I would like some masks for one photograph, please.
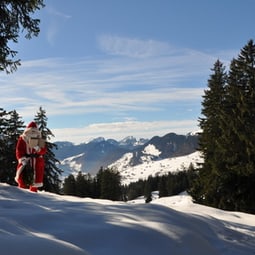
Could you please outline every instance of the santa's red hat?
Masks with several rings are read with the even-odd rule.
[[[31,130],[37,130],[37,132],[39,132],[36,122],[33,121],[29,123],[25,129],[23,133],[25,135],[30,132],[33,131],[31,132],[36,132]]]
[[[37,128],[37,124],[33,121],[29,123],[26,128],[28,129],[31,128]]]

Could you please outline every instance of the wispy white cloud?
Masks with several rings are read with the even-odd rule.
[[[182,105],[186,105],[186,111],[189,115],[181,114],[183,119],[190,119],[193,112],[193,107],[199,108],[202,94],[206,87],[211,68],[219,55],[224,56],[222,52],[212,54],[186,49],[175,48],[163,42],[149,41],[143,41],[125,38],[103,38],[101,43],[105,45],[108,39],[108,46],[103,46],[108,52],[114,52],[119,56],[110,56],[104,55],[100,58],[83,58],[72,60],[60,59],[42,59],[23,62],[21,67],[15,74],[7,76],[1,72],[0,76],[2,97],[0,105],[8,110],[15,109],[25,118],[31,117],[41,105],[45,108],[50,118],[70,116],[76,117],[104,113],[103,122],[113,121],[116,116],[129,117],[139,120],[139,115],[147,115],[150,120],[173,118],[165,115],[170,111],[174,112],[175,108],[183,108]],[[126,49],[122,52],[117,48],[121,45]],[[227,51],[224,59],[228,59],[230,55]],[[165,130],[158,122],[154,127],[160,127]],[[85,131],[90,133],[90,125]],[[129,126],[124,122],[127,132]],[[80,131],[74,130],[77,135]],[[117,40],[116,46],[113,40]]]
[[[171,120],[173,121],[147,121],[149,122],[141,121],[128,121],[107,123],[103,123],[93,124],[80,128],[68,128],[54,129],[52,130],[55,135],[54,141],[71,141],[74,143],[78,144],[83,142],[87,142],[94,138],[103,136],[107,139],[112,139],[120,140],[124,138],[128,135],[131,135],[137,138],[151,138],[156,135],[161,136],[171,132],[175,132],[179,134],[186,134],[189,132],[198,130],[197,121],[193,120],[187,120],[177,121]]]
[[[161,77],[154,77],[154,81],[155,85],[159,84],[158,87],[149,85],[152,79],[146,85],[146,79],[141,76],[137,76],[130,79],[124,77],[112,78],[100,78],[89,80],[83,80],[79,77],[72,77],[56,70],[52,72],[47,69],[45,73],[41,71],[18,75],[10,82],[14,85],[12,90],[9,90],[10,79],[2,81],[2,86],[5,91],[6,96],[1,103],[7,105],[9,109],[13,105],[18,105],[22,110],[23,114],[28,115],[32,113],[24,112],[24,109],[30,110],[27,106],[28,104],[38,108],[38,105],[44,105],[49,108],[52,115],[79,114],[83,114],[95,112],[128,111],[156,111],[160,110],[159,103],[170,103],[186,101],[199,101],[203,92],[203,88],[173,87],[162,84],[162,79],[168,79]]]
[[[46,5],[46,10],[53,16],[58,17],[64,19],[69,19],[73,16],[70,15],[55,9],[52,5]]]
[[[117,55],[138,58],[145,58],[163,55],[167,53],[168,54],[175,53],[176,49],[173,49],[168,43],[151,40],[141,40],[134,38],[125,38],[118,36],[105,35],[101,35],[98,39],[99,47],[105,52],[112,55]]]
[[[47,40],[50,45],[54,45],[55,43],[56,37],[58,36],[59,32],[60,31],[64,21],[68,20],[73,17],[70,15],[55,9],[52,5],[48,4],[50,5],[46,5],[45,9],[47,13],[48,24],[46,32],[46,36]]]
[[[135,69],[139,64],[139,67],[146,66],[147,70],[151,67],[155,69],[165,67],[171,68],[169,72],[176,70],[179,74],[181,70],[184,75],[191,74],[196,75],[199,73],[206,71],[207,73],[217,59],[220,59],[224,64],[228,66],[230,61],[237,55],[238,49],[221,50],[217,51],[213,50],[202,51],[186,48],[177,47],[167,42],[163,42],[155,40],[146,40],[135,38],[129,38],[105,34],[98,37],[97,41],[100,49],[106,54],[112,55],[118,57],[134,58],[136,62]],[[133,68],[127,63],[126,70]]]

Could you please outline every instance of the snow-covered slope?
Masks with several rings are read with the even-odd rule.
[[[150,204],[132,204],[121,202],[114,202],[106,200],[97,200],[67,196],[61,196],[44,192],[34,193],[4,184],[0,184],[0,208],[1,212],[0,223],[0,250],[2,255],[25,255],[33,253],[40,255],[80,255],[84,254],[97,255],[153,255],[157,254],[164,255],[174,254],[179,255],[254,255],[255,247],[255,215],[233,212],[228,212],[194,204],[188,195],[183,195],[155,200]]]
[[[127,185],[132,182],[136,182],[140,179],[146,179],[150,176],[163,175],[173,172],[181,171],[188,168],[192,162],[194,168],[198,163],[202,162],[201,152],[195,152],[185,156],[176,157],[158,160],[152,159],[152,156],[157,156],[160,152],[153,146],[148,145],[144,151],[143,159],[143,163],[138,165],[132,166],[130,162],[133,157],[133,152],[124,154],[121,158],[107,167],[117,169],[120,173],[122,180],[122,184]],[[64,171],[62,175],[62,180],[70,174],[78,175],[76,174],[80,171],[82,171],[81,164],[79,164],[77,159],[78,159],[84,155],[79,153],[79,155],[72,157],[67,158],[63,161],[61,166]]]
[[[174,172],[181,171],[188,168],[192,162],[194,168],[198,163],[202,162],[201,152],[195,152],[189,155],[159,160],[152,160],[150,155],[158,155],[159,153],[154,146],[150,146],[152,147],[147,146],[145,151],[146,153],[144,154],[143,163],[135,166],[130,166],[130,161],[133,157],[133,153],[129,153],[125,154],[122,158],[117,161],[109,166],[118,169],[122,178],[122,183],[127,184],[138,181],[140,179],[147,179],[149,176],[164,175],[170,172]]]
[[[75,156],[69,157],[65,159],[61,162],[61,167],[63,171],[64,169],[64,175],[62,176],[62,180],[63,179],[69,175],[72,174],[76,175],[78,172],[82,170],[82,167],[80,163],[77,163],[77,159],[81,158],[84,154],[85,153],[81,153],[81,154]]]
[[[83,153],[70,157],[66,158],[59,163],[61,164],[57,166],[64,172],[60,175],[60,180],[64,182],[64,179],[70,175],[73,174],[71,175],[77,176],[77,174],[81,171],[82,173],[82,165],[83,164],[79,163],[79,158],[80,158],[85,154]]]

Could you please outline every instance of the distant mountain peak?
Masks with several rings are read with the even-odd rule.
[[[133,144],[137,142],[137,139],[133,136],[128,136],[118,142],[121,144],[131,144],[132,143]]]
[[[203,131],[201,130],[202,129],[198,130],[187,133],[187,136],[194,136],[198,135]]]
[[[93,139],[89,142],[96,143],[98,143],[106,141],[105,140],[105,138],[103,137],[98,137]]]
[[[143,145],[150,140],[148,139],[141,138],[138,140],[133,136],[128,136],[118,142],[119,144],[119,146],[129,148],[129,149],[133,149]]]

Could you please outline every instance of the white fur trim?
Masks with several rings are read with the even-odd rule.
[[[17,169],[15,178],[14,178],[17,183],[18,183],[18,181],[19,177],[23,170],[24,166],[22,165]]]
[[[23,163],[23,165],[25,165],[29,159],[27,159],[27,157],[22,157],[22,158],[18,159],[18,163]],[[24,164],[24,163],[26,163]]]
[[[24,131],[22,135],[24,136],[37,138],[41,138],[41,132],[38,128],[32,127],[28,128],[27,127]]]
[[[42,187],[43,185],[43,183],[34,183],[30,186],[35,187]]]

